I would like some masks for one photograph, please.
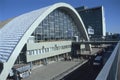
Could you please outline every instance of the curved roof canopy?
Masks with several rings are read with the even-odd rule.
[[[0,62],[2,63],[6,63],[6,69],[8,65],[9,67],[9,68],[5,70],[10,70],[12,67],[20,52],[27,41],[29,37],[37,27],[47,16],[48,15],[54,10],[60,8],[65,10],[70,13],[70,14],[73,18],[77,24],[77,25],[81,31],[80,31],[85,39],[86,40],[88,40],[88,36],[83,23],[79,15],[75,9],[71,6],[69,4],[63,3],[59,3],[46,7],[42,8],[38,10],[33,11],[19,16],[15,18],[3,27],[0,31]],[[2,71],[3,72],[0,76],[1,78],[1,75],[5,75],[6,74]],[[4,71],[7,72],[9,73],[9,71]]]
[[[1,36],[0,41],[0,62],[6,62],[14,51],[17,50],[17,52],[21,50],[24,45],[26,42],[28,38],[33,32],[35,29],[44,18],[54,10],[58,8],[63,8],[71,13],[71,16],[74,16],[76,20],[77,24],[78,23],[80,30],[81,28],[81,32],[85,31],[84,32],[84,38],[88,39],[88,37],[84,26],[80,17],[76,11],[69,5],[65,3],[57,3],[59,4],[54,4],[54,5],[39,9],[40,10],[36,10],[22,15],[17,17],[17,18],[14,19],[2,28],[0,32],[0,38]],[[22,46],[19,46],[19,50],[16,49],[18,45],[20,45]],[[81,22],[81,25],[79,25],[80,24]],[[20,44],[23,43],[24,43],[24,44]]]

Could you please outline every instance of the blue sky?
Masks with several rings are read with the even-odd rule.
[[[73,7],[86,6],[91,7],[89,8],[103,5],[105,10],[105,11],[106,27],[107,31],[111,32],[115,32],[120,33],[120,0],[0,0],[0,21],[1,21],[17,16],[30,11],[38,9],[42,7],[43,7],[59,2],[65,2],[72,5]]]

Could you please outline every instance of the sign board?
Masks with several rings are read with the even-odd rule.
[[[94,28],[93,30],[90,26],[88,29],[88,34],[94,34]]]

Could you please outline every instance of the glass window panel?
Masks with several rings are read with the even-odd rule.
[[[46,17],[42,22],[43,23],[40,23],[34,32],[34,37],[35,35],[36,39],[41,40],[50,40],[63,39],[67,39],[65,40],[69,39],[73,39],[71,38],[75,36],[80,36],[80,32],[79,32],[77,27],[74,21],[70,15],[65,11],[60,9],[56,9],[58,10],[55,10]]]

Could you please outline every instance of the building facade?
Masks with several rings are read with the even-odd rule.
[[[0,79],[1,79],[5,80],[13,66],[17,64],[26,64],[37,65],[46,64],[52,61],[56,61],[63,58],[67,55],[70,55],[71,51],[71,49],[72,41],[79,41],[80,39],[88,41],[89,39],[87,32],[81,18],[77,12],[73,7],[68,4],[64,3],[59,3],[46,7],[33,11],[26,13],[15,18],[5,25],[0,31],[0,70]],[[88,45],[85,46],[90,49],[90,46]]]
[[[104,10],[103,6],[92,8],[88,8],[83,6],[83,7],[76,8],[76,9],[81,17],[86,28],[87,31],[90,27],[91,28],[94,30],[94,34],[90,35],[92,39],[93,38],[101,38],[105,36],[106,36],[106,27],[105,23]]]

